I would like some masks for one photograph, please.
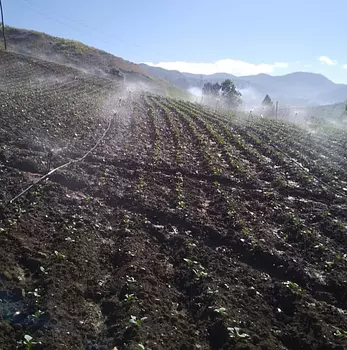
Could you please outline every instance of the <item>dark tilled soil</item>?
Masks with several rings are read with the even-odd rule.
[[[337,169],[346,169],[346,162],[335,150],[345,140],[343,131],[330,146],[322,141],[322,134],[311,136],[309,143],[302,137],[307,131],[293,125],[268,120],[244,123],[201,109],[193,104],[126,92],[113,81],[80,73],[70,68],[0,52],[0,349],[25,349],[25,336],[31,336],[32,349],[218,349],[347,349],[346,196],[344,173]],[[11,199],[52,169],[81,157],[94,146],[109,126],[108,131],[96,149],[79,162],[75,162],[51,175],[12,203]],[[28,76],[37,78],[31,87],[27,85]],[[324,185],[314,177],[324,174]],[[286,145],[291,142],[290,156]]]

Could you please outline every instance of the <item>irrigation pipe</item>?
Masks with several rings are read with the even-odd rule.
[[[37,180],[32,184],[26,188],[21,192],[9,201],[9,204],[11,204],[19,198],[28,192],[35,186],[44,180],[57,171],[70,165],[76,163],[83,161],[87,156],[97,148],[100,143],[105,137],[110,129],[113,121],[116,115],[117,114],[114,114],[109,123],[103,134],[93,147],[88,151],[80,158],[73,160],[70,161],[50,171],[46,174]]]

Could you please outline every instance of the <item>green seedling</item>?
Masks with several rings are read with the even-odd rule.
[[[151,349],[147,347],[140,343],[137,345],[137,350],[151,350]]]
[[[199,278],[207,277],[208,275],[208,273],[204,271],[204,268],[200,265],[199,264],[198,268],[193,269],[193,271],[195,275],[197,280],[201,279]]]
[[[26,335],[25,333],[24,338],[21,343],[23,346],[24,344],[25,349],[28,350],[32,350],[34,346],[34,345],[39,344],[41,343],[39,342],[35,342],[33,341],[33,337],[27,334]]]
[[[303,293],[302,287],[301,289],[298,284],[294,282],[288,281],[287,282],[283,282],[283,284],[289,288],[295,293],[299,295],[302,295]]]
[[[35,302],[38,303],[39,299],[41,296],[39,293],[39,290],[37,288],[32,292],[28,292],[28,294],[33,296],[35,298]]]
[[[243,229],[242,227],[242,232],[244,235],[248,235],[249,233],[249,228],[245,227]]]
[[[40,266],[40,271],[46,275],[48,275],[48,273],[43,266]]]
[[[218,289],[214,290],[212,290],[209,286],[207,289],[207,294],[211,295],[215,295],[218,294]]]
[[[222,170],[218,168],[214,167],[213,169],[213,173],[216,175],[221,175],[222,174]]]
[[[147,318],[148,317],[143,317],[139,319],[135,316],[131,315],[131,317],[129,321],[129,323],[139,328],[143,325],[143,323]]]
[[[229,336],[235,340],[235,341],[239,341],[243,339],[246,339],[250,337],[248,334],[243,332],[240,328],[236,327],[228,327],[227,329],[229,333]]]
[[[235,218],[236,214],[237,213],[233,210],[229,210],[227,213],[228,217],[231,219]]]
[[[33,316],[35,319],[39,319],[44,313],[43,311],[39,310],[37,311],[33,314]]]
[[[143,176],[142,176],[140,177],[139,178],[137,184],[139,188],[143,188],[146,184]]]
[[[222,317],[226,317],[227,315],[226,308],[222,307],[216,309],[214,309],[214,313],[215,312],[222,316]]]
[[[59,259],[64,259],[67,257],[65,255],[61,253],[56,250],[54,252],[55,256]]]
[[[328,261],[326,261],[325,264],[325,268],[330,271],[334,268],[334,262]]]
[[[124,225],[127,226],[129,225],[130,221],[130,216],[126,215],[124,215],[123,220],[122,220]]]
[[[133,294],[125,294],[125,298],[124,301],[128,302],[132,302],[131,301],[135,300],[135,295]]]
[[[185,206],[185,202],[184,201],[180,201],[179,200],[178,205],[180,208],[184,208]]]
[[[182,259],[190,266],[193,266],[194,264],[198,264],[198,262],[194,260],[186,258]]]
[[[208,274],[205,270],[203,266],[198,262],[197,261],[186,258],[182,259],[190,266],[194,266],[193,271],[195,275],[197,280],[198,280],[203,277],[206,277]]]
[[[129,283],[136,283],[136,279],[134,277],[130,276],[126,276],[128,284]]]
[[[340,338],[347,338],[347,331],[342,331],[344,330],[340,331],[342,330],[338,330],[334,332],[334,336]]]

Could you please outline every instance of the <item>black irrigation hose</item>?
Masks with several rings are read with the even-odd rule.
[[[111,117],[108,126],[101,137],[91,149],[87,152],[80,158],[73,160],[70,161],[50,171],[25,189],[13,198],[10,200],[8,204],[12,204],[12,203],[32,189],[35,186],[47,178],[55,172],[72,164],[80,162],[84,160],[89,154],[95,150],[100,143],[105,137],[110,129],[113,121],[117,114],[114,114],[112,118]]]

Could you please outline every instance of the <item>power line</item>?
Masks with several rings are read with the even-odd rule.
[[[5,33],[5,29],[4,16],[3,12],[2,1],[0,0],[0,7],[1,13],[2,27],[2,31],[4,43],[4,47],[6,51],[7,49],[7,45]]]

